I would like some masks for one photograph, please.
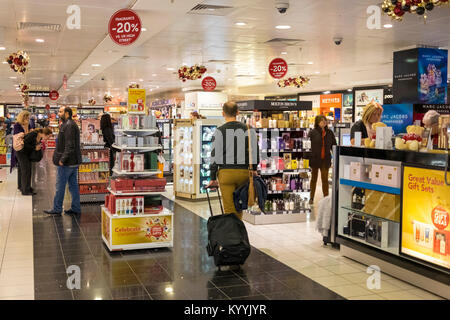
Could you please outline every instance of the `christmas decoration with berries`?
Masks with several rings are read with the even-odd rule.
[[[382,4],[382,9],[385,14],[389,15],[392,19],[397,20],[402,20],[405,13],[414,13],[420,16],[423,16],[426,20],[426,13],[433,10],[436,7],[450,4],[450,0],[384,0]]]
[[[289,87],[295,87],[300,88],[304,86],[309,83],[310,79],[306,77],[300,76],[296,76],[298,77],[291,77],[287,79],[283,79],[278,81],[278,86],[282,88]]]
[[[114,96],[112,96],[107,93],[106,93],[103,98],[104,103],[108,103],[112,101],[113,97]]]
[[[5,61],[9,64],[11,69],[15,72],[20,72],[18,73],[23,74],[27,71],[27,67],[29,63],[29,57],[27,53],[23,51],[18,51],[18,52],[10,54],[6,59]]]
[[[187,80],[196,80],[202,78],[202,77],[207,70],[206,66],[195,65],[190,67],[184,66],[183,66],[178,69],[178,73],[179,79],[183,81],[184,82]]]

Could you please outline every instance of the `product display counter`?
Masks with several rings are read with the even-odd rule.
[[[344,255],[368,265],[378,265],[383,273],[387,273],[444,297],[450,298],[450,228],[449,224],[450,202],[450,186],[445,183],[445,170],[449,156],[444,153],[423,153],[407,151],[372,149],[349,147],[337,147],[334,178],[333,201],[334,222],[332,226],[336,242],[341,245],[341,251]]]

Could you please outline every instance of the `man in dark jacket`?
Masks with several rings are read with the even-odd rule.
[[[68,107],[60,107],[58,115],[63,122],[60,129],[57,139],[56,149],[53,155],[53,162],[57,169],[56,193],[54,199],[53,210],[45,210],[44,212],[48,214],[61,214],[65,192],[66,183],[68,183],[70,192],[72,197],[72,202],[70,210],[65,210],[65,214],[77,214],[81,213],[80,197],[77,177],[78,175],[78,167],[82,162],[80,143],[80,132],[78,126],[72,119],[72,109]]]
[[[242,212],[236,209],[233,198],[233,192],[239,187],[249,181],[249,168],[256,172],[259,160],[259,156],[256,133],[250,129],[251,150],[252,160],[250,164],[248,133],[249,134],[247,126],[237,120],[238,110],[236,103],[232,102],[228,102],[223,105],[223,115],[225,119],[225,124],[217,128],[213,137],[210,168],[211,172],[211,182],[207,187],[219,187],[222,194],[223,204],[225,214],[234,213],[238,218],[242,220]]]

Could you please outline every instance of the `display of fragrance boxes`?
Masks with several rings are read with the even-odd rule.
[[[145,210],[144,209],[144,196],[122,196],[108,195],[105,199],[105,205],[112,214],[123,215],[135,215],[144,214]]]
[[[109,154],[107,150],[89,151],[83,150],[82,153],[82,162],[85,163],[92,162],[109,161]]]
[[[131,179],[125,178],[111,178],[111,189],[116,192],[157,192],[161,191],[161,192],[165,191],[166,182],[165,178],[146,177],[146,178]]]
[[[141,137],[130,136],[116,135],[115,139],[115,143],[119,146],[123,146],[125,145],[129,147],[154,147],[158,146],[159,139],[156,137],[149,136]]]
[[[123,129],[133,130],[148,129],[156,128],[156,119],[154,116],[150,115],[123,115],[119,118],[118,123],[118,128]]]

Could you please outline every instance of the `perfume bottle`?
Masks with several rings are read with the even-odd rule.
[[[130,160],[131,160],[130,163],[130,171],[133,172],[134,172],[135,165],[134,158],[134,153],[131,153]]]

